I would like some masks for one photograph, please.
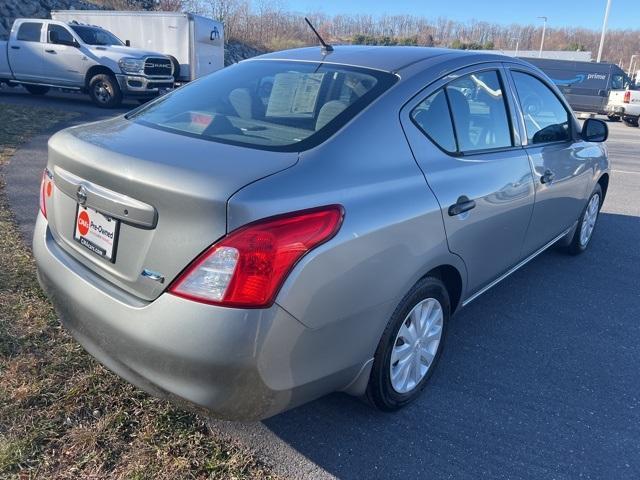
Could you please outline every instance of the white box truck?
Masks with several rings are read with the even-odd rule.
[[[52,19],[68,23],[73,22],[99,26],[112,32],[131,47],[160,52],[170,57],[174,65],[174,73],[177,82],[187,82],[216,71],[224,67],[224,33],[222,23],[208,18],[188,13],[164,12],[113,11],[78,10],[53,10],[51,14]]]

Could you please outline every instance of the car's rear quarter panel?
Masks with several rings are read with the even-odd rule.
[[[372,356],[383,331],[394,309],[414,284],[431,269],[444,264],[452,264],[465,276],[461,260],[448,251],[439,205],[413,158],[399,122],[398,112],[407,93],[399,88],[397,92],[385,95],[328,141],[316,148],[302,153],[297,166],[245,187],[231,198],[228,206],[229,230],[233,229],[256,219],[285,212],[323,205],[339,203],[345,208],[344,224],[337,236],[302,259],[289,276],[275,302],[312,330],[299,338],[299,349],[306,352],[297,368],[310,381],[351,365],[361,364]]]

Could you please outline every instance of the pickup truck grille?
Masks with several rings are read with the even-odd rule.
[[[172,63],[169,59],[152,57],[148,57],[145,61],[144,71],[145,75],[152,76],[171,76],[173,73]]]

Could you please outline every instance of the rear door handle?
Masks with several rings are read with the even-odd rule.
[[[455,204],[450,206],[447,213],[451,216],[456,216],[475,208],[476,204],[475,200],[470,200],[468,197],[463,195],[464,196],[460,196]]]
[[[540,181],[543,184],[551,183],[553,180],[555,176],[554,172],[551,172],[553,171],[547,169],[543,175],[541,176]]]
[[[15,50],[19,50],[20,48],[20,46],[12,45],[11,48]]]
[[[55,54],[56,52],[55,50],[51,49],[45,49],[45,52],[48,53]]]

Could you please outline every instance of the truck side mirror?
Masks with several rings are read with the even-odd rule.
[[[125,44],[128,48],[129,46],[130,48],[131,44],[130,40],[125,40]]]

